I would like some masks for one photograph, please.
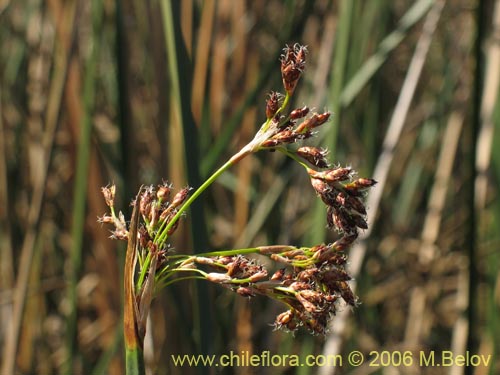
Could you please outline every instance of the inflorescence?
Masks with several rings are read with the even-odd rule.
[[[187,187],[180,190],[171,199],[172,186],[166,183],[153,187],[142,188],[135,202],[140,211],[141,222],[137,228],[138,236],[138,269],[135,290],[138,296],[142,295],[148,281],[154,281],[156,291],[181,279],[192,278],[205,279],[227,288],[244,297],[263,295],[284,303],[289,309],[278,315],[274,324],[275,328],[294,332],[302,325],[315,334],[325,334],[330,320],[342,305],[356,306],[357,300],[348,283],[351,278],[346,269],[347,257],[345,251],[357,238],[360,230],[368,228],[365,205],[363,200],[367,190],[377,182],[368,178],[355,178],[355,172],[350,168],[333,166],[327,161],[327,150],[310,146],[294,147],[296,143],[312,137],[317,129],[329,120],[330,112],[312,113],[307,106],[284,113],[305,68],[307,51],[306,47],[296,44],[285,48],[281,60],[281,72],[285,95],[273,91],[267,99],[265,111],[267,119],[252,140],[236,154],[188,199],[191,189]],[[190,204],[207,186],[226,169],[247,155],[262,150],[279,151],[301,164],[309,175],[311,184],[316,193],[326,205],[326,223],[329,228],[335,228],[341,236],[335,243],[304,247],[278,245],[210,252],[196,255],[178,254],[170,249],[167,241],[174,233],[181,217]],[[106,203],[110,208],[111,214],[102,216],[99,221],[114,224],[113,238],[124,240],[129,239],[129,231],[122,213],[116,214],[114,208],[115,186],[102,188]],[[261,254],[273,261],[277,269],[269,270],[255,260],[248,258],[248,254]],[[181,273],[189,277],[174,277]]]

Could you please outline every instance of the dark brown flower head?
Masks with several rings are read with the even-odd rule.
[[[290,331],[295,331],[301,326],[308,328],[313,334],[325,334],[327,331],[328,323],[337,310],[337,302],[341,296],[340,289],[344,286],[337,283],[333,285],[336,289],[329,290],[326,285],[316,288],[312,288],[311,284],[305,283],[308,287],[297,290],[292,297],[284,298],[284,300],[291,308],[287,311],[277,316],[275,323],[275,329],[284,329]],[[312,277],[318,277],[318,269],[316,272],[311,274]],[[321,282],[318,278],[317,283]]]
[[[283,84],[286,91],[288,95],[292,95],[303,71],[305,67],[306,60],[307,48],[297,43],[292,47],[286,46],[283,53],[281,57],[281,69]]]
[[[102,224],[113,224],[114,222],[114,218],[111,216],[106,214],[98,218],[98,222]]]
[[[233,256],[222,256],[217,258],[217,262],[223,265],[228,265],[234,261],[235,257]]]
[[[312,169],[308,169],[309,174],[313,188],[327,206],[327,226],[330,228],[336,228],[339,232],[348,237],[351,241],[343,243],[342,246],[344,248],[351,244],[357,236],[358,229],[367,229],[368,225],[365,217],[367,212],[362,198],[366,190],[376,184],[375,180],[362,178],[351,181],[352,177],[355,173],[351,168],[336,167],[325,171],[316,171]]]
[[[266,279],[268,274],[266,269],[262,267],[260,267],[260,269],[255,272],[248,277],[249,281],[253,283]]]
[[[258,141],[259,148],[275,148],[276,146],[296,143],[296,142],[307,139],[314,135],[315,128],[324,124],[328,119],[331,113],[327,112],[320,114],[314,113],[312,116],[305,119],[296,127],[296,120],[303,118],[310,110],[307,106],[302,108],[293,110],[288,117],[275,114],[274,117],[267,117],[272,119],[268,125],[271,130],[266,138]],[[267,116],[273,115],[275,107],[275,99],[272,93],[266,108]],[[326,167],[327,163],[323,154],[323,161],[318,163]]]
[[[283,329],[292,332],[296,331],[299,326],[299,320],[298,320],[294,310],[289,310],[279,314],[276,318],[275,323],[274,325],[276,330]]]
[[[281,325],[285,325],[289,323],[293,318],[293,314],[291,310],[288,310],[278,315],[275,321]]]
[[[330,112],[326,112],[321,114],[315,113],[310,117],[304,120],[301,124],[296,127],[295,132],[300,134],[303,133],[311,132],[313,129],[318,127],[322,125],[327,122],[330,116]]]
[[[285,268],[281,268],[274,273],[270,279],[275,281],[279,281],[283,280],[285,273]]]
[[[312,169],[308,169],[308,172],[311,177],[322,180],[331,185],[333,183],[342,181],[346,181],[350,179],[352,172],[351,168],[338,167],[332,169],[321,172],[316,171]]]
[[[347,262],[347,255],[341,251],[345,250],[336,242],[338,242],[349,236],[344,236],[335,242],[332,246],[329,246],[329,250],[318,254],[318,263],[325,263],[331,265],[344,267]],[[357,235],[349,240],[350,245],[357,237]]]
[[[360,178],[356,180],[351,182],[344,187],[354,194],[359,195],[363,192],[375,185],[378,182],[373,179],[365,178]]]
[[[312,290],[300,290],[296,295],[297,300],[302,304],[305,310],[311,313],[322,313],[325,309],[325,303],[326,301],[323,294],[319,292]]]
[[[280,94],[276,92],[270,92],[269,97],[266,102],[266,115],[267,119],[270,119],[274,117],[274,116],[277,112],[280,106]]]
[[[216,258],[202,257],[198,256],[194,258],[194,260],[197,264],[201,264],[206,265],[215,266],[218,261],[218,259]]]
[[[290,250],[282,253],[282,255],[288,258],[293,259],[302,259],[302,258],[304,255],[304,251],[301,249],[293,249],[295,250]]]
[[[344,233],[344,235],[338,240],[334,242],[333,246],[334,248],[339,251],[343,251],[347,249],[357,238],[358,237],[358,233],[356,232],[352,232],[354,233]],[[332,262],[332,260],[329,261]]]
[[[306,106],[302,107],[304,108],[299,108],[295,109],[290,112],[290,120],[295,120],[300,119],[306,116],[309,112],[309,108]]]
[[[342,268],[329,266],[324,268],[321,273],[321,281],[327,285],[333,282],[342,281],[348,281],[352,279],[352,277]]]
[[[333,192],[333,188],[323,180],[318,178],[312,177],[311,179],[311,183],[318,196],[321,198],[326,205],[331,205],[332,203]]]
[[[106,204],[108,207],[112,207],[114,206],[114,202],[116,190],[116,187],[113,183],[113,185],[100,188],[105,199]]]
[[[297,42],[294,46],[296,64],[299,65],[302,70],[305,68],[306,56],[308,51],[306,46],[300,45]]]
[[[337,281],[334,286],[334,289],[339,292],[343,300],[348,304],[352,306],[356,306],[358,301],[357,298],[352,291],[349,285],[346,281]]]
[[[242,256],[237,256],[232,258],[234,259],[229,263],[228,262],[227,274],[232,277],[237,278],[245,277],[246,271],[250,264],[250,261]]]
[[[342,192],[337,195],[337,200],[341,205],[345,206],[348,210],[352,210],[362,215],[366,215],[367,214],[366,209],[363,202],[361,201],[359,197],[348,195],[344,192]]]
[[[171,191],[171,187],[169,184],[165,183],[164,184],[158,187],[157,196],[158,200],[162,203],[163,203],[169,200]]]
[[[301,282],[312,285],[316,278],[318,269],[315,267],[311,268],[307,268],[301,271],[296,274],[296,279]]]
[[[345,259],[342,259],[335,248],[331,245],[321,244],[323,245],[318,245],[311,248],[311,251],[314,251],[313,256],[312,256],[316,264],[321,264],[325,262],[329,263],[333,262],[333,264],[338,265],[342,265],[345,263]]]
[[[183,204],[184,202],[187,198],[191,189],[190,187],[186,187],[182,189],[174,196],[174,197],[171,203],[171,207],[176,208]]]
[[[328,315],[324,314],[317,314],[304,321],[306,327],[309,329],[312,334],[319,335],[326,335],[328,331],[328,323],[329,319]]]
[[[128,238],[128,231],[127,231],[123,229],[117,229],[113,231],[112,230],[110,238],[113,239],[121,240],[126,241]]]
[[[168,223],[173,217],[176,213],[177,211],[171,206],[167,206],[160,214],[159,219],[162,223],[164,221]]]
[[[366,221],[361,215],[355,214],[351,214],[350,217],[353,221],[356,226],[357,227],[361,229],[368,229],[368,225]]]
[[[340,233],[347,234],[351,234],[357,232],[358,227],[362,229],[367,229],[367,225],[365,220],[358,215],[352,215],[342,208],[333,206],[327,206],[327,219],[328,227],[331,228],[335,227]]]
[[[139,209],[142,216],[148,218],[146,219],[151,220],[151,213],[152,205],[155,199],[155,196],[154,191],[152,186],[150,186],[142,190],[139,202]]]
[[[311,288],[311,285],[308,283],[301,281],[294,281],[294,282],[290,284],[290,289],[297,291],[306,290]]]
[[[279,142],[277,143],[280,144],[288,144],[296,142],[297,138],[293,131],[292,130],[284,129],[276,134],[272,139],[274,139]]]
[[[377,183],[378,182],[372,179],[360,178],[350,183],[345,185],[344,188],[349,194],[350,196],[357,197],[362,197],[364,196],[366,191]]]
[[[327,168],[329,165],[326,156],[328,152],[326,150],[314,147],[303,146],[305,147],[301,147],[296,151],[297,155],[301,157],[313,165],[319,168]]]
[[[138,229],[138,237],[139,243],[142,248],[146,248],[148,244],[151,239],[147,230],[144,225],[141,225]]]
[[[213,272],[206,274],[206,278],[208,281],[220,284],[231,283],[232,279],[230,275],[219,273]]]
[[[345,167],[339,167],[325,172],[324,177],[325,181],[330,182],[345,181],[349,180],[353,172],[351,168]]]
[[[166,182],[156,186],[141,187],[138,199],[133,202],[137,207],[144,221],[138,225],[138,240],[141,248],[152,251],[154,246],[156,246],[152,240],[156,235],[156,231],[160,228],[165,228],[177,212],[176,208],[186,200],[190,188],[183,189],[176,194],[172,203],[168,203],[171,193],[172,186]],[[117,218],[112,208],[111,215],[106,215],[99,221],[114,224],[115,229],[112,233],[112,238],[123,240],[128,240],[128,231],[123,214],[120,212]],[[113,203],[115,188],[112,186],[101,189],[108,205]],[[174,233],[180,223],[177,220],[169,229],[166,234],[169,236]],[[165,249],[157,249],[156,253]]]
[[[258,264],[253,260],[252,260],[240,255],[236,256],[217,257],[211,263],[205,258],[196,257],[195,261],[196,263],[210,266],[225,270],[226,271],[225,275],[232,281],[248,279],[248,283],[256,283],[265,279],[267,280],[268,272],[263,266]]]

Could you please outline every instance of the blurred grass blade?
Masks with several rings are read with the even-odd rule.
[[[78,142],[77,166],[76,164],[73,204],[72,211],[73,218],[71,235],[72,245],[70,256],[70,263],[71,269],[69,273],[68,298],[69,310],[66,335],[67,343],[67,355],[64,373],[71,373],[77,351],[76,345],[77,323],[77,286],[81,270],[82,258],[83,238],[86,214],[87,188],[91,143],[92,123],[92,109],[94,105],[95,80],[98,55],[98,41],[102,19],[102,3],[95,0],[92,3],[92,37],[94,42],[90,43],[91,48],[85,71],[83,93],[83,115],[80,125],[80,134]]]
[[[499,93],[500,67],[500,43],[490,43],[487,50],[485,80],[481,106],[481,115],[482,125],[479,131],[477,153],[476,202],[476,209],[480,212],[479,227],[488,227],[485,240],[491,243],[485,253],[489,254],[487,269],[489,280],[500,280],[500,256],[493,243],[488,240],[496,238],[492,232],[497,233],[500,226],[497,217],[487,213],[487,194],[489,189],[488,184],[488,171],[499,171],[498,165],[495,169],[495,159],[499,159],[500,148],[494,146],[494,139],[499,139],[500,121],[500,98]],[[489,284],[487,332],[492,340],[492,353],[500,353],[500,330],[498,294],[494,282]],[[500,0],[496,0],[494,5],[493,18],[493,28],[490,35],[500,35]],[[492,212],[500,213],[499,201],[497,198],[492,205]],[[490,370],[491,375],[495,370],[493,365]],[[492,219],[485,219],[488,215]]]
[[[277,175],[273,183],[266,194],[259,198],[259,202],[254,211],[243,232],[237,240],[235,244],[235,248],[242,247],[246,247],[250,245],[268,218],[269,215],[278,200],[282,195],[294,172],[293,168],[288,168],[281,175]]]
[[[400,42],[404,39],[410,28],[424,16],[434,3],[434,0],[420,0],[411,7],[401,19],[397,28],[382,41],[376,53],[368,59],[354,77],[353,77],[345,87],[342,93],[340,100],[343,107],[347,107],[359,93],[362,89],[386,60],[389,53],[398,46]]]
[[[184,149],[185,153],[186,172],[190,186],[197,188],[201,185],[200,171],[199,142],[198,135],[191,109],[191,93],[192,81],[190,61],[186,48],[182,40],[180,21],[180,4],[174,1],[164,0],[160,2],[162,15],[168,60],[169,77],[171,81],[172,96],[175,102],[173,106],[177,113],[183,132]],[[212,316],[208,296],[206,283],[196,283],[197,302],[194,311],[200,317],[194,321],[195,327],[193,336],[199,345],[198,350],[204,353],[208,353],[213,343],[209,338],[212,337],[211,326]],[[206,248],[208,244],[205,219],[202,200],[198,199],[190,206],[191,232],[191,242],[196,252]]]
[[[438,1],[426,18],[421,36],[418,41],[403,84],[399,97],[384,139],[383,150],[377,162],[373,177],[379,183],[368,195],[366,206],[370,208],[368,212],[368,229],[360,235],[360,240],[351,248],[349,257],[351,274],[354,278],[359,274],[366,252],[366,242],[361,240],[368,238],[373,228],[374,220],[377,215],[384,189],[395,154],[395,147],[401,135],[422,70],[444,5],[444,1]],[[325,344],[323,354],[336,354],[340,353],[342,333],[346,326],[347,310],[343,310],[332,322],[334,327]],[[325,374],[327,370],[323,370],[319,374]],[[356,284],[351,286],[355,290]]]
[[[333,70],[331,80],[332,87],[330,96],[332,103],[331,111],[334,115],[335,126],[330,127],[323,143],[331,152],[335,158],[336,150],[338,129],[340,125],[340,94],[343,86],[345,69],[348,58],[349,41],[351,32],[353,7],[353,1],[349,0],[343,0],[340,5],[339,26],[338,26],[335,50],[335,59],[333,65]],[[311,243],[320,243],[325,241],[326,230],[325,221],[325,208],[323,202],[317,198],[314,203],[314,208],[310,228],[308,235],[308,241]]]
[[[469,288],[467,317],[469,326],[467,341],[467,350],[478,351],[480,335],[478,331],[478,317],[480,313],[480,304],[478,298],[478,293],[480,281],[480,262],[478,248],[478,234],[479,213],[476,209],[476,199],[478,199],[476,188],[477,165],[476,163],[479,130],[481,126],[481,104],[485,77],[483,72],[485,59],[483,50],[486,39],[487,26],[490,15],[489,1],[480,0],[475,10],[475,19],[476,35],[473,52],[475,61],[474,74],[474,80],[472,88],[472,120],[467,122],[464,129],[466,163],[463,167],[469,177],[465,183],[467,219],[465,225],[465,246],[469,260]]]
[[[228,145],[241,125],[244,115],[247,109],[256,102],[258,96],[264,88],[270,89],[268,85],[272,81],[271,77],[279,66],[276,60],[270,60],[263,68],[259,69],[260,73],[254,88],[248,91],[245,96],[243,103],[235,110],[227,122],[224,123],[221,132],[214,141],[214,143],[207,152],[201,161],[200,173],[203,178],[208,177],[210,173],[214,170],[222,154],[227,148]],[[295,18],[297,10],[295,0],[289,0],[285,2],[286,10],[286,24],[281,28],[280,32],[278,44],[280,50],[272,53],[278,56],[283,45],[287,43],[296,35],[300,35],[306,25],[304,22],[297,22]],[[314,1],[307,1],[303,10],[303,14],[308,14],[314,5]]]
[[[401,180],[398,194],[394,198],[395,203],[392,211],[392,215],[398,225],[402,227],[410,225],[412,214],[416,209],[415,205],[419,203],[416,197],[418,197],[420,192],[419,190],[423,179],[431,180],[431,176],[426,177],[425,171],[426,163],[423,163],[421,159],[418,155],[431,154],[439,141],[439,124],[435,121],[429,120],[422,124],[420,132],[414,135],[415,139],[407,140],[408,144],[415,143],[415,148],[412,152],[417,155],[408,162]]]
[[[34,250],[40,219],[41,210],[45,193],[46,183],[54,142],[61,102],[68,65],[70,50],[70,40],[69,36],[73,32],[76,1],[68,1],[63,11],[59,39],[56,43],[55,48],[54,74],[51,80],[45,119],[45,128],[42,141],[44,152],[43,170],[41,174],[41,181],[34,186],[27,219],[27,231],[23,240],[20,256],[16,285],[14,291],[12,320],[8,327],[3,352],[2,374],[10,374],[14,373],[19,334],[24,311],[25,302],[28,286],[28,281],[34,256]]]
[[[481,126],[478,136],[478,142],[476,162],[478,173],[476,181],[476,188],[477,192],[476,199],[476,203],[479,209],[484,208],[486,204],[487,186],[488,184],[487,171],[490,164],[493,139],[494,129],[494,123],[493,114],[496,102],[498,97],[500,77],[500,43],[492,43],[488,46],[487,55],[484,89],[483,90],[481,106]],[[492,35],[500,35],[500,0],[495,1],[495,8],[493,14],[493,26]]]

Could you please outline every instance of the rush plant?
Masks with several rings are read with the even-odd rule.
[[[366,191],[376,183],[372,178],[356,178],[352,168],[333,166],[327,161],[327,150],[298,144],[313,136],[318,128],[330,119],[330,112],[316,113],[305,107],[288,111],[289,103],[306,65],[307,48],[297,44],[285,47],[280,60],[282,78],[285,94],[271,92],[265,107],[266,119],[252,140],[234,155],[195,190],[187,187],[175,192],[171,184],[163,183],[157,186],[141,187],[133,203],[134,208],[129,226],[122,212],[117,213],[114,207],[115,185],[101,189],[111,213],[99,218],[101,222],[115,225],[111,237],[128,242],[124,275],[124,326],[127,374],[144,373],[142,353],[147,318],[153,297],[163,288],[180,280],[201,279],[218,284],[244,297],[267,296],[285,305],[286,310],[277,316],[274,324],[275,328],[294,332],[302,326],[314,334],[325,335],[330,319],[341,305],[356,306],[357,300],[348,283],[351,278],[345,267],[347,258],[345,251],[358,237],[359,230],[367,228],[366,211],[363,199]],[[333,243],[302,247],[290,245],[270,245],[193,254],[178,254],[169,247],[169,242],[190,205],[226,170],[247,156],[263,150],[278,151],[300,164],[308,174],[313,189],[326,205],[326,223],[329,228],[335,228],[341,237]],[[267,256],[276,266],[272,271],[248,256],[252,254]]]

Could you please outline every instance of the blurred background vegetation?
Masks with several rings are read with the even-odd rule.
[[[103,0],[0,0],[0,358],[2,374],[120,374],[124,373],[121,324],[123,245],[109,239],[109,229],[98,224],[96,218],[107,211],[99,188],[116,182],[120,209],[129,214],[129,203],[141,185],[171,181],[175,187],[196,186],[243,145],[248,142],[263,121],[266,93],[282,89],[278,58],[285,43],[301,42],[309,47],[308,65],[292,105],[332,110],[333,119],[310,144],[322,144],[336,163],[352,166],[361,175],[379,180],[368,200],[370,228],[351,251],[351,266],[362,305],[337,316],[327,338],[273,332],[271,324],[283,307],[259,297],[248,300],[211,285],[187,282],[165,289],[153,303],[144,353],[150,373],[218,373],[423,374],[500,373],[500,202],[498,198],[500,162],[500,109],[498,92],[500,76],[500,0],[269,0],[185,0],[181,1]],[[192,209],[171,244],[179,253],[270,244],[312,245],[337,238],[325,230],[324,211],[302,170],[277,152],[249,156],[212,186]],[[353,367],[232,369],[174,368],[169,354],[226,354],[230,351],[281,354],[345,354],[358,349],[368,358],[371,350],[450,351],[493,355],[488,368],[421,368],[417,366],[392,368]]]

